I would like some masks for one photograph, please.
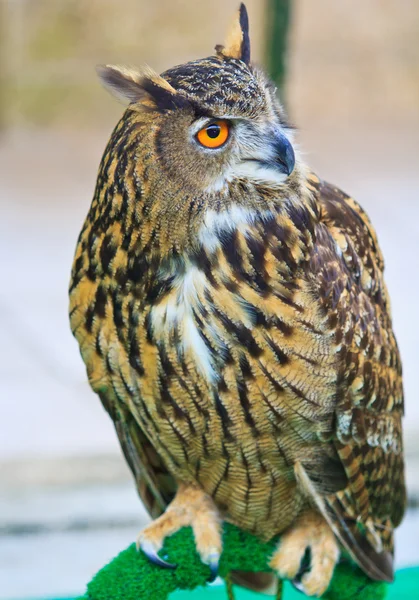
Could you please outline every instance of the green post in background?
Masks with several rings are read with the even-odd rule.
[[[286,99],[284,96],[284,89],[286,76],[287,58],[288,35],[291,12],[291,0],[266,0],[266,45],[265,50],[267,71],[277,86],[281,100],[286,103]]]
[[[5,43],[6,35],[6,3],[0,0],[0,133],[2,132],[5,126],[6,100],[6,64],[5,66],[6,58],[6,41]]]

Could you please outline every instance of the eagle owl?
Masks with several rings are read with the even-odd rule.
[[[349,555],[373,580],[393,580],[393,531],[404,515],[405,495],[401,420],[403,412],[401,364],[391,322],[389,299],[383,278],[383,258],[368,216],[352,198],[317,177],[302,161],[273,84],[260,69],[251,64],[247,13],[243,4],[223,46],[217,45],[213,56],[174,67],[159,75],[147,67],[139,71],[117,66],[99,67],[99,74],[107,88],[130,103],[111,136],[100,165],[94,197],[77,244],[70,288],[71,326],[87,368],[89,382],[113,420],[126,459],[134,475],[141,499],[155,520],[139,534],[138,545],[157,565],[172,567],[158,555],[165,537],[190,524],[199,554],[214,576],[222,549],[221,526],[224,519],[266,540],[280,533],[280,541],[269,565],[281,578],[297,579],[306,595],[321,595],[327,588],[340,555]]]

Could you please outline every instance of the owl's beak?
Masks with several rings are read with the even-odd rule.
[[[281,132],[275,132],[273,140],[273,147],[274,151],[273,166],[281,172],[289,176],[293,172],[295,164],[295,154],[291,143],[285,135]]]
[[[256,137],[259,147],[255,144],[254,152],[253,156],[243,156],[240,162],[234,166],[234,175],[238,177],[257,181],[269,185],[283,185],[289,175],[293,172],[295,165],[295,154],[291,143],[284,133],[279,129],[266,131],[260,136]]]

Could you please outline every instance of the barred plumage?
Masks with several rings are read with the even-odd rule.
[[[383,278],[383,261],[372,225],[355,201],[309,172],[296,154],[294,169],[284,176],[292,160],[286,119],[268,80],[245,59],[249,49],[243,6],[227,47],[217,47],[217,56],[170,69],[160,77],[148,70],[141,74],[110,67],[101,70],[105,81],[132,102],[111,136],[100,166],[95,195],[77,245],[70,290],[71,327],[79,343],[91,385],[112,417],[124,452],[137,481],[139,493],[154,518],[175,498],[178,507],[191,489],[204,494],[215,533],[218,527],[215,513],[266,539],[278,533],[300,531],[301,517],[315,510],[318,516],[304,518],[307,526],[329,528],[371,578],[392,579],[393,529],[402,519],[405,503],[401,422],[403,403],[400,360],[391,325],[389,302]],[[230,119],[233,140],[213,155],[198,149],[191,136],[198,125],[215,118]],[[328,552],[334,556],[319,585],[305,575],[306,593],[319,593],[327,587],[336,559],[333,537],[326,535]],[[272,562],[279,574],[293,577],[292,568],[283,566],[280,552]],[[156,527],[144,539],[158,550]],[[269,143],[274,134],[279,154],[275,163]],[[211,565],[211,551],[201,552]]]

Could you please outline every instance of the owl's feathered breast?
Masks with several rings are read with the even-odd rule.
[[[404,507],[403,465],[401,443],[402,394],[400,368],[381,271],[382,261],[373,233],[361,211],[350,199],[312,177],[304,200],[278,203],[276,210],[254,211],[239,205],[209,214],[197,233],[196,243],[183,254],[176,251],[162,259],[156,250],[158,239],[152,226],[146,226],[135,201],[138,191],[99,182],[97,196],[81,235],[74,264],[71,297],[72,328],[80,344],[91,382],[117,423],[130,414],[175,479],[199,481],[236,522],[267,537],[290,524],[305,501],[293,475],[293,465],[299,461],[316,480],[318,489],[328,497],[329,509],[343,521],[360,514],[371,530],[372,545],[383,536],[373,526],[388,527],[388,520],[399,521]],[[148,471],[147,488],[165,487],[154,481],[149,458],[141,457]],[[108,194],[107,210],[101,213],[98,208]],[[147,182],[141,181],[141,194],[147,198]],[[104,169],[115,169],[110,157],[107,167],[105,154]],[[162,466],[156,457],[154,471]]]
[[[92,387],[100,393],[108,407],[127,407],[178,479],[194,478],[204,482],[210,493],[216,494],[221,504],[228,504],[230,513],[244,513],[251,505],[248,520],[252,527],[258,513],[269,532],[273,528],[268,516],[273,511],[273,521],[283,519],[286,524],[292,519],[303,499],[298,500],[291,470],[295,460],[304,458],[306,464],[324,461],[335,453],[313,451],[318,430],[329,430],[335,377],[328,330],[321,332],[317,323],[321,311],[311,302],[309,284],[302,277],[313,241],[313,206],[288,202],[271,211],[258,212],[234,205],[224,212],[209,212],[197,236],[197,243],[183,255],[175,254],[158,261],[152,248],[143,247],[139,253],[130,236],[130,246],[125,246],[127,224],[109,214],[97,216],[93,209],[81,237],[75,261],[72,297],[72,328],[78,338]],[[103,199],[110,192],[102,189],[98,192]],[[266,499],[266,489],[272,488],[270,501]]]

